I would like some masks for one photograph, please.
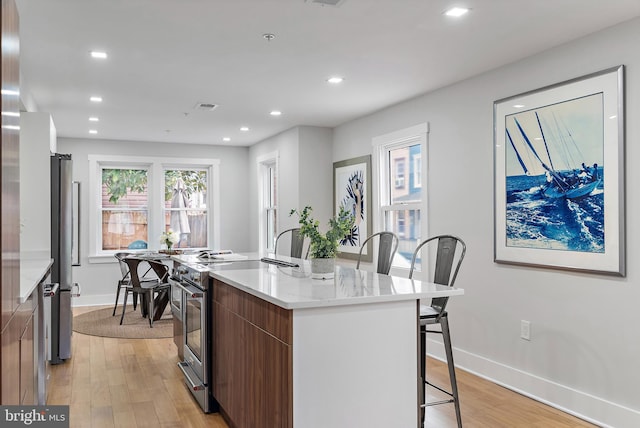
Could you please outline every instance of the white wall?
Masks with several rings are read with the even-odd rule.
[[[424,122],[430,122],[428,153],[429,232],[433,235],[446,232],[461,236],[467,242],[468,254],[457,281],[466,291],[463,297],[452,299],[449,308],[456,362],[461,366],[605,425],[620,427],[640,427],[640,332],[640,272],[634,268],[640,252],[640,229],[634,220],[639,217],[640,199],[636,186],[640,179],[639,161],[640,67],[640,18],[501,68],[394,106],[335,128],[332,154],[335,161],[371,153],[373,137]],[[497,264],[493,262],[493,101],[615,66],[626,64],[626,194],[628,274],[626,278]],[[531,321],[531,342],[520,339],[520,320]],[[442,356],[441,347],[430,342],[429,351]]]
[[[114,258],[113,263],[103,264],[88,263],[89,237],[89,193],[89,168],[88,155],[120,155],[187,158],[197,158],[220,159],[220,246],[240,252],[250,251],[248,222],[249,218],[249,205],[247,184],[248,168],[248,151],[247,147],[237,148],[233,147],[159,143],[82,139],[58,139],[58,152],[63,153],[71,153],[73,161],[73,180],[81,182],[81,202],[80,206],[81,236],[80,248],[81,252],[81,267],[74,267],[73,274],[74,282],[78,282],[82,288],[82,296],[75,301],[74,305],[113,303],[116,283],[119,276],[119,269]]]
[[[295,226],[295,221],[287,215],[289,210],[298,206],[298,172],[299,168],[298,159],[298,144],[299,132],[298,128],[292,128],[251,146],[249,150],[249,180],[248,184],[250,204],[250,243],[253,250],[259,251],[259,216],[260,212],[258,187],[260,178],[258,164],[260,157],[277,152],[278,175],[277,180],[279,192],[277,196],[278,214],[278,230],[284,230]]]
[[[288,215],[292,208],[299,209],[307,205],[313,205],[314,215],[324,225],[331,215],[332,192],[331,129],[318,127],[301,126],[290,129],[251,146],[249,154],[249,182],[251,207],[250,211],[251,219],[250,239],[253,250],[258,251],[259,210],[258,199],[258,186],[259,182],[257,162],[260,157],[270,153],[278,152],[278,188],[277,204],[278,231],[298,226],[297,217]]]
[[[300,166],[299,183],[299,204],[296,208],[303,208],[308,205],[313,206],[313,217],[320,221],[321,229],[326,230],[329,218],[333,216],[333,188],[332,149],[331,145],[333,132],[330,128],[310,127],[306,126],[300,128],[300,145],[299,162]]]

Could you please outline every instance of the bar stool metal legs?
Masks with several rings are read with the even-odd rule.
[[[424,426],[426,407],[441,404],[454,403],[457,423],[458,428],[462,428],[462,422],[457,385],[448,321],[446,313],[440,318],[441,331],[437,331],[427,330],[425,325],[420,327],[420,373],[422,384],[420,400],[421,406],[421,426]],[[431,333],[442,334],[451,386],[451,392],[445,390],[438,386],[433,384],[426,380],[426,333]],[[450,396],[452,399],[443,400],[432,402],[426,402],[426,392],[424,391],[426,384]]]

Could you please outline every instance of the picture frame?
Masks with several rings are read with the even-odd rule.
[[[624,65],[612,68],[500,100],[494,101],[494,262],[625,276],[624,141]]]
[[[366,155],[333,163],[333,176],[334,200],[333,207],[335,215],[339,214],[340,206],[344,207],[354,215],[355,221],[353,230],[346,238],[342,240],[338,248],[338,257],[349,259],[357,259],[362,244],[371,233],[371,155]],[[372,262],[372,245],[370,241],[362,252],[362,261]]]

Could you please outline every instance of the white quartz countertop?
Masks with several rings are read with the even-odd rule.
[[[49,258],[43,258],[29,259],[21,258],[20,263],[20,294],[18,298],[20,304],[25,302],[33,292],[38,285],[47,275],[49,270],[53,263],[53,260]]]
[[[286,309],[310,308],[423,299],[464,294],[464,289],[452,288],[422,281],[373,273],[348,267],[336,266],[335,277],[330,280],[311,279],[310,264],[308,260],[297,260],[301,266],[297,268],[281,267],[263,263],[255,268],[233,270],[232,265],[223,270],[216,270],[215,266],[210,267],[210,276],[232,286]]]
[[[196,254],[186,254],[172,255],[170,259],[186,264],[201,264],[205,265],[210,264],[229,263],[239,261],[244,261],[261,260],[259,259],[266,255],[254,251],[254,253],[235,253],[228,255],[221,255],[220,258],[206,258],[200,257]],[[290,258],[282,257],[283,259],[290,260]],[[273,254],[267,254],[268,256],[273,257]]]

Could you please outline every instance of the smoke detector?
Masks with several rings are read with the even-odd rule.
[[[202,102],[198,102],[194,107],[195,110],[204,111],[211,111],[215,110],[218,106],[217,104]]]
[[[316,5],[325,6],[338,7],[342,5],[346,0],[305,0],[306,3],[314,4]]]

